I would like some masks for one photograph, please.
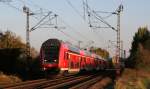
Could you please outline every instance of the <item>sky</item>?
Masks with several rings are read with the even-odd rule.
[[[58,16],[57,21],[57,25],[60,29],[59,30],[52,27],[56,26],[56,19],[50,20],[52,21],[52,25],[48,28],[38,28],[31,32],[30,33],[30,38],[31,46],[36,48],[39,51],[41,44],[45,41],[50,38],[58,38],[58,39],[72,43],[74,45],[78,45],[78,41],[82,41],[83,42],[79,45],[83,48],[93,46],[102,48],[108,50],[112,57],[115,53],[115,47],[114,45],[116,41],[116,31],[113,30],[109,28],[96,28],[94,29],[89,27],[89,22],[88,18],[87,13],[83,13],[85,12],[83,4],[83,0],[1,0],[0,5],[0,12],[1,10],[0,19],[0,31],[4,31],[9,30],[15,33],[22,38],[23,42],[25,42],[26,36],[26,16],[24,12],[23,14],[22,7],[25,6],[29,7],[32,12],[37,14],[35,14],[34,16],[30,16],[30,28],[34,27],[40,20],[42,18],[43,18],[41,14],[38,14],[38,13],[42,11],[45,12],[52,11],[51,15],[57,14]],[[127,55],[129,55],[129,51],[131,47],[131,45],[132,39],[135,33],[140,26],[147,26],[150,30],[150,10],[149,12],[150,4],[150,0],[87,0],[88,2],[89,7],[94,11],[98,11],[113,12],[115,11],[122,2],[123,8],[124,6],[123,11],[121,14],[121,39],[123,42],[124,48],[127,52]],[[116,15],[112,15],[112,16],[104,20],[106,21],[112,26],[116,28],[117,24],[117,20]],[[91,24],[95,26],[95,25],[102,26],[107,26],[93,17],[91,17]],[[96,13],[102,17],[105,17],[109,14],[100,13]],[[113,41],[113,44],[110,43],[109,40]],[[45,16],[48,13],[44,13]],[[36,16],[39,19],[35,19]]]

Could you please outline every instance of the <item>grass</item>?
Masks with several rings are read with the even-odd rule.
[[[116,82],[116,84],[115,89],[150,89],[150,72],[149,72],[139,69],[135,70],[137,69],[125,69],[125,70],[122,75]]]
[[[143,81],[142,82],[144,86],[148,89],[150,89],[150,78],[145,78],[141,80]]]
[[[2,72],[0,72],[0,83],[12,84],[17,83],[22,81],[20,78],[14,75],[7,75]]]

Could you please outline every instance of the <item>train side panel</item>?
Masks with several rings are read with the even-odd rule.
[[[80,68],[80,58],[81,56],[79,54],[71,52],[69,52],[69,56],[68,63],[69,64],[68,67],[68,72],[73,73],[79,72]]]
[[[58,64],[61,72],[68,71],[68,48],[63,44],[61,44],[59,55],[59,64]]]

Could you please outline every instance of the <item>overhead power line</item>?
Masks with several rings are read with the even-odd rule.
[[[88,38],[79,32],[76,30],[78,29],[76,29],[71,26],[61,18],[59,17],[65,25],[69,28],[70,28],[70,30],[74,31],[76,34],[82,37],[87,40],[90,40]]]
[[[30,31],[32,31],[38,28],[42,21],[43,22],[51,13],[50,11],[46,16],[41,19],[34,27],[32,27]]]
[[[58,31],[62,33],[66,36],[78,42],[79,40],[74,38],[74,37],[70,35],[58,28],[56,28]]]
[[[72,31],[74,31],[78,35],[82,36],[84,39],[85,37],[83,37],[81,33],[78,32],[76,30],[74,30],[74,28],[67,24],[62,18],[63,23],[70,28],[71,28]],[[82,17],[76,8],[71,3],[69,0],[67,0],[69,5],[71,5],[73,9],[74,8],[74,9]],[[47,10],[48,10],[41,7],[33,2],[35,2],[29,1],[30,3],[32,3],[34,7],[42,8],[42,9]],[[69,35],[64,32],[62,32],[62,30],[61,30],[61,33],[62,33],[68,37],[70,37],[74,39],[73,37],[71,37],[71,35]],[[42,28],[49,28],[49,27],[42,27]],[[77,41],[76,39],[75,40]],[[57,22],[56,23],[57,24]],[[86,39],[88,39],[86,38]],[[23,0],[22,0],[23,1]],[[31,5],[31,4],[30,4]],[[57,21],[57,20],[56,20]],[[56,28],[57,29],[57,28]],[[33,29],[32,29],[33,30]],[[60,30],[60,29],[59,29]],[[65,33],[65,34],[64,33]]]
[[[71,30],[78,35],[87,40],[88,40],[90,39],[84,36],[74,28],[68,24],[62,19],[63,23],[68,27],[71,29],[69,30]],[[80,13],[73,5],[69,0],[66,0],[67,2],[76,13],[84,20],[85,20]],[[42,8],[40,6],[31,1],[28,2],[32,2],[30,3],[34,4],[35,7]],[[47,10],[46,8],[45,10]],[[60,16],[59,15],[59,17],[60,17]],[[47,27],[46,26],[46,28],[47,28]],[[71,38],[72,38],[72,37],[71,36]]]
[[[73,5],[69,0],[66,0],[66,1],[72,8],[85,22],[85,20],[84,18],[80,13]]]
[[[100,16],[94,11],[93,12],[94,14],[93,15],[94,17],[102,22],[112,29],[116,31],[117,30],[113,27]]]
[[[71,30],[76,34],[89,41],[92,41],[87,37],[83,35],[83,34],[79,32],[74,28],[65,22],[63,23],[66,24],[67,27],[72,28],[69,30]],[[77,10],[69,0],[66,0],[67,2],[79,16],[84,20],[85,20],[78,10]],[[22,9],[18,8],[18,7],[13,5],[10,3],[5,3],[5,4],[14,9],[22,13],[23,12]],[[78,39],[74,39],[76,38],[71,35],[59,29],[60,32],[64,34],[64,35],[73,39],[76,41],[78,41]],[[43,17],[47,15],[39,12],[39,13],[34,12],[35,15],[32,16],[33,17],[38,21],[42,19],[39,19],[36,15],[41,14]],[[31,1],[30,0],[26,2],[30,2],[31,4],[29,6],[31,5],[35,7],[39,7],[37,8],[42,9],[49,11],[46,9],[42,8],[38,5],[37,5]],[[35,29],[41,26],[42,25],[48,23],[46,21],[41,24],[34,27],[33,28]],[[18,0],[17,2],[19,3],[20,2],[24,5],[27,3],[23,0]],[[44,28],[51,28],[49,27],[41,27]],[[31,9],[30,12],[32,12]],[[32,5],[33,4],[35,5]]]
[[[11,3],[3,2],[4,4],[18,11],[22,13],[22,9],[15,7],[16,6],[9,4]]]
[[[109,24],[108,22],[104,20],[100,15],[99,15],[93,10],[88,5],[87,1],[86,2],[83,2],[87,9],[87,13],[89,18],[89,23],[91,28],[92,27],[90,18],[91,16],[94,16],[96,19],[108,26],[109,28],[112,28],[113,30],[117,30]],[[110,13],[110,12],[105,12],[105,13]],[[104,27],[104,28],[107,28],[107,27]],[[102,12],[104,12],[103,10]],[[113,13],[112,13],[113,14]],[[103,27],[102,27],[103,28]]]
[[[85,19],[85,15],[82,16],[80,13],[73,5],[69,0],[66,0],[66,1],[77,14],[85,21],[83,22],[86,22]],[[89,6],[87,5],[85,6],[83,6],[84,12],[86,12],[84,11],[88,12],[87,8],[85,8]],[[83,4],[85,4],[84,0],[82,0]],[[111,17],[110,16],[110,15],[106,17],[105,18]],[[87,0],[86,1],[86,3],[88,3]],[[77,34],[79,33],[78,31]],[[93,41],[92,39],[91,41]],[[90,22],[90,19],[89,20]],[[87,23],[87,24],[88,24],[89,23]],[[82,37],[83,37],[83,36],[82,35]],[[84,36],[84,38],[85,38],[85,37]],[[86,39],[87,39],[87,38],[86,37]]]

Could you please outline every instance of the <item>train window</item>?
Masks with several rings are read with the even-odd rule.
[[[86,62],[85,58],[86,59],[85,57],[81,57],[81,61]]]
[[[71,57],[70,53],[69,55],[68,53],[68,59],[72,58]]]
[[[82,56],[81,58],[79,55],[79,61],[81,61]]]
[[[66,53],[66,59],[68,59],[68,53]]]
[[[64,55],[64,59],[66,59],[67,61],[68,57],[68,52],[65,52]]]
[[[59,62],[56,60],[58,60],[59,54],[59,46],[45,46],[43,47],[44,59],[47,60],[49,62],[57,62],[55,61]]]

